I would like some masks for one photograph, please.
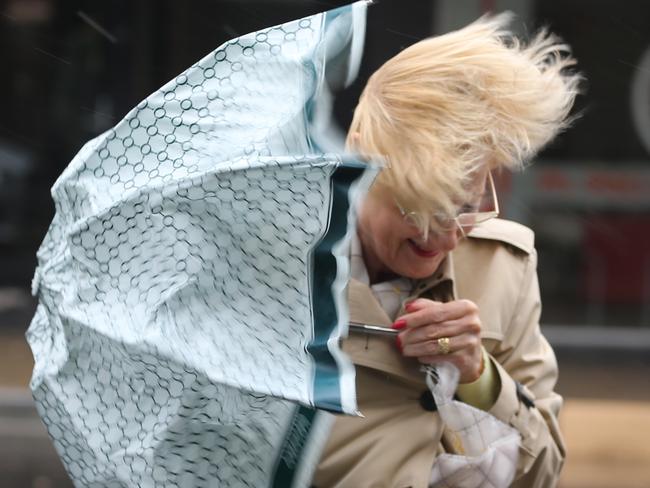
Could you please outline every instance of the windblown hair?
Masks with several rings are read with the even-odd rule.
[[[559,132],[570,124],[568,116],[579,90],[580,75],[567,68],[575,64],[568,46],[543,29],[526,45],[506,29],[512,17],[509,12],[493,16],[485,16],[459,30],[423,40],[404,50],[388,61],[371,76],[360,98],[348,135],[347,146],[369,160],[383,159],[387,167],[380,172],[373,191],[382,191],[396,200],[402,207],[419,215],[422,221],[417,224],[426,231],[433,212],[440,211],[452,215],[458,202],[468,198],[466,185],[473,172],[486,163],[492,167],[520,168]]]

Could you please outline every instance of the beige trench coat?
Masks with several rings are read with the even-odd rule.
[[[532,231],[512,222],[496,219],[473,230],[469,237],[462,241],[436,275],[417,283],[414,296],[438,299],[470,299],[480,307],[483,344],[496,367],[501,385],[498,399],[489,412],[497,418],[517,429],[522,437],[516,480],[512,486],[524,488],[548,488],[556,485],[565,454],[557,418],[563,399],[553,391],[557,377],[557,363],[553,352],[539,329],[540,300],[536,271],[536,257]],[[313,480],[315,487],[378,488],[427,488],[432,465],[438,453],[453,452],[437,413],[420,400],[428,391],[417,361],[403,358],[398,352],[391,337],[353,333],[342,345],[357,366],[357,384],[359,408],[364,417],[338,416]],[[389,326],[392,322],[375,299],[369,287],[353,280],[348,288],[351,321]]]

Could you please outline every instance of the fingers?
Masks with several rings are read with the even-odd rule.
[[[474,381],[479,378],[485,366],[483,363],[483,355],[481,350],[471,352],[467,349],[446,355],[437,355],[423,356],[418,358],[419,362],[423,364],[439,364],[445,362],[449,362],[455,365],[461,373],[460,378],[460,383],[469,383]]]
[[[481,323],[477,307],[472,301],[462,300],[447,303],[443,303],[420,299],[416,301],[417,305],[408,307],[409,310],[418,309],[401,317],[403,331],[400,335],[403,344],[435,341],[442,337],[453,337],[465,334],[473,334],[479,337],[481,330]]]
[[[475,334],[466,333],[449,337],[448,348],[448,353],[444,354],[444,350],[437,339],[418,342],[406,342],[405,338],[405,334],[400,334],[400,342],[403,356],[420,358],[421,362],[425,362],[423,359],[433,356],[444,358],[458,352],[466,349],[473,350],[480,347],[481,342],[479,337]]]
[[[394,328],[402,329],[397,338],[398,346],[405,357],[417,358],[422,364],[436,364],[442,362],[451,362],[460,370],[462,382],[472,381],[478,377],[482,368],[481,323],[477,307],[472,301],[464,300],[442,303],[424,299],[418,299],[407,306],[407,312],[395,323],[402,326]],[[443,337],[446,343],[440,344]]]
[[[441,323],[410,328],[408,327],[401,333],[403,341],[410,343],[433,341],[443,337],[451,337],[458,336],[465,333],[470,334],[480,335],[481,329],[480,320],[477,315],[471,315]]]
[[[395,323],[400,328],[416,328],[424,325],[440,323],[452,321],[470,315],[478,315],[478,307],[472,302],[468,300],[456,300],[451,302],[443,303],[425,299],[418,299],[406,305],[407,314],[400,317]]]

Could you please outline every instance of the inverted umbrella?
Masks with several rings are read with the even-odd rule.
[[[344,290],[347,281],[346,240],[352,230],[350,201],[366,188],[375,174],[362,164],[328,149],[322,122],[329,85],[346,85],[356,75],[364,32],[366,2],[361,2],[240,37],[224,44],[143,101],[118,124],[83,147],[51,189],[57,212],[38,254],[39,261],[32,287],[40,302],[27,335],[36,361],[31,384],[38,410],[73,481],[79,486],[307,486],[323,437],[319,433],[323,425],[313,407],[348,413],[356,412],[353,367],[338,349],[338,339],[348,330]]]

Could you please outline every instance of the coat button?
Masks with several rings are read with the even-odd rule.
[[[432,394],[429,390],[424,390],[419,399],[419,403],[424,410],[433,412],[437,411],[437,406]]]

